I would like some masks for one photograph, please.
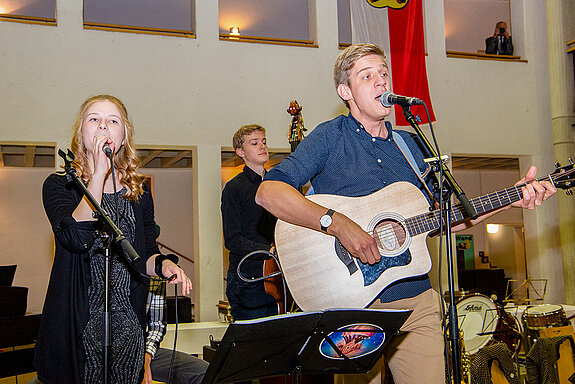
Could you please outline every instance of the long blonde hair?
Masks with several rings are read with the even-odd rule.
[[[129,200],[137,201],[143,192],[142,184],[145,178],[137,172],[137,168],[140,162],[133,145],[134,127],[128,116],[127,110],[123,103],[117,98],[113,96],[103,94],[90,97],[81,105],[78,115],[73,127],[73,135],[71,145],[71,150],[76,158],[73,164],[77,171],[79,177],[88,182],[92,176],[88,163],[88,159],[86,147],[82,137],[82,131],[84,115],[89,107],[98,102],[108,101],[116,105],[120,112],[120,116],[123,122],[125,134],[124,143],[114,157],[114,166],[120,176],[121,183],[126,186],[127,191],[124,197]]]

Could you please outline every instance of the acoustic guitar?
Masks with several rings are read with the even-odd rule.
[[[405,182],[396,182],[370,195],[359,197],[350,197],[322,194],[308,196],[310,200],[344,214],[359,225],[375,239],[382,257],[378,263],[371,265],[362,263],[359,259],[352,257],[336,237],[278,220],[275,231],[275,242],[282,271],[295,302],[303,311],[324,310],[330,308],[363,308],[369,306],[389,284],[402,279],[428,273],[431,267],[431,260],[426,245],[426,238],[429,233],[440,229],[440,210],[429,211],[428,203],[422,192],[412,184]],[[522,199],[521,184],[476,198],[470,201],[478,214],[489,212]],[[538,181],[548,180],[558,188],[568,189],[575,185],[573,181],[573,164],[570,159],[570,165],[556,168],[555,172]],[[467,214],[459,203],[452,208],[452,225],[465,219]]]

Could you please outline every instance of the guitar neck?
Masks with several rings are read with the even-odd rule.
[[[499,208],[504,207],[522,199],[523,198],[522,189],[527,184],[524,183],[469,200],[478,215],[495,210]],[[412,235],[416,235],[427,232],[439,229],[441,222],[440,210],[433,211],[413,217],[406,220],[406,225],[409,231]],[[451,224],[466,220],[469,216],[461,204],[456,204],[451,210]],[[553,182],[551,175],[541,179],[537,179],[537,181],[547,180]]]

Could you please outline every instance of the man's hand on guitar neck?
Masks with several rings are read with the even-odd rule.
[[[525,177],[516,183],[515,185],[519,185],[526,184],[521,190],[523,198],[511,204],[495,210],[486,213],[478,217],[477,219],[464,222],[453,227],[452,230],[455,232],[469,228],[494,215],[501,211],[516,207],[528,209],[533,209],[537,206],[541,205],[543,201],[554,195],[557,191],[556,187],[549,181],[536,181],[535,178],[537,170],[536,166],[531,166]]]
[[[537,206],[541,205],[543,201],[554,195],[558,191],[550,181],[536,181],[535,178],[537,172],[537,168],[535,166],[531,166],[525,177],[516,184],[517,185],[526,183],[526,186],[521,188],[523,196],[522,199],[512,204],[512,206],[529,209],[533,209]]]
[[[342,244],[352,256],[358,258],[364,263],[374,264],[380,261],[381,257],[376,243],[373,237],[366,232],[356,223],[341,213],[336,212],[333,217],[333,224],[329,227],[328,232],[338,238]]]

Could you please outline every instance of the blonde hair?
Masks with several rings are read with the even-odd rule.
[[[73,135],[71,145],[71,150],[76,158],[73,164],[77,171],[79,177],[88,182],[92,176],[88,162],[87,150],[82,136],[83,120],[87,109],[95,103],[107,101],[113,103],[119,109],[125,132],[124,143],[117,152],[114,157],[114,166],[120,176],[121,183],[126,186],[127,191],[123,198],[130,200],[137,201],[142,194],[144,177],[137,172],[137,168],[139,164],[139,159],[136,153],[133,143],[134,127],[128,116],[127,110],[123,103],[117,98],[113,96],[103,94],[90,97],[81,105],[78,115],[73,127]]]
[[[242,147],[244,142],[244,138],[248,135],[255,131],[261,131],[265,137],[266,132],[265,128],[257,124],[249,124],[240,127],[235,133],[233,137],[233,146],[234,150]]]
[[[341,83],[349,87],[350,85],[350,71],[358,60],[363,57],[374,54],[380,56],[383,61],[385,67],[389,69],[383,50],[379,46],[372,44],[357,44],[349,46],[340,53],[334,65],[333,74],[334,83],[336,88],[336,90]],[[345,105],[349,108],[348,102],[344,100]]]

